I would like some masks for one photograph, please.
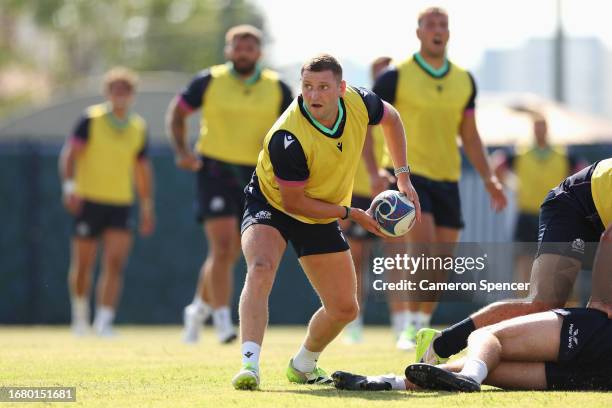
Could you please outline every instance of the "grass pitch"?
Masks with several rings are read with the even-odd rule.
[[[460,394],[433,392],[356,392],[338,391],[331,387],[290,384],[285,377],[285,366],[300,344],[305,332],[305,327],[273,327],[267,332],[261,358],[262,391],[234,391],[230,382],[240,365],[239,347],[237,343],[228,346],[218,345],[210,328],[205,329],[202,341],[197,345],[181,344],[179,326],[118,327],[119,336],[110,340],[93,337],[74,338],[66,327],[5,327],[0,328],[0,386],[75,386],[77,402],[45,404],[50,406],[123,407],[240,407],[258,408],[279,407],[386,407],[426,406],[481,407],[612,407],[612,393],[580,392],[506,392],[490,388],[478,394]],[[389,328],[370,328],[366,330],[364,344],[345,346],[339,337],[323,354],[318,364],[330,373],[340,369],[366,374],[402,373],[407,363],[413,360],[415,354],[396,351]],[[2,403],[1,406],[42,406],[44,403]]]

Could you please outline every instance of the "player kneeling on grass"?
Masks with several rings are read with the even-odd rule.
[[[411,390],[421,388],[435,390],[471,392],[480,391],[481,384],[516,390],[612,390],[612,321],[601,310],[586,308],[562,309],[519,317],[477,330],[470,335],[468,342],[467,357],[437,366],[422,363],[409,365],[405,372],[406,378],[392,375],[369,377],[339,371],[331,374],[338,389],[357,390]]]
[[[380,237],[376,222],[366,211],[350,207],[353,179],[360,159],[368,125],[382,124],[386,142],[398,174],[398,189],[415,203],[419,216],[418,197],[411,184],[406,164],[405,135],[399,116],[393,107],[365,89],[348,87],[342,79],[342,68],[335,58],[329,55],[319,55],[302,66],[301,94],[280,117],[266,136],[252,180],[246,188],[246,203],[242,226],[242,247],[247,266],[247,274],[239,305],[241,340],[242,368],[232,381],[236,389],[256,389],[259,385],[259,356],[268,318],[268,300],[278,265],[289,241],[294,247],[301,265],[321,300],[322,306],[311,319],[303,345],[290,362],[287,371],[288,380],[298,383],[330,383],[331,379],[316,364],[321,352],[358,313],[356,294],[355,272],[348,245],[336,220],[348,218]]]

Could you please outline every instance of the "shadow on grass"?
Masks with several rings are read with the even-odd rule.
[[[323,397],[344,398],[357,398],[367,400],[375,400],[388,401],[408,399],[415,399],[447,397],[458,395],[458,392],[432,391],[427,390],[411,391],[357,391],[339,390],[332,388],[326,388],[324,389],[306,389],[264,390],[262,392],[278,393],[282,393]],[[486,393],[504,391],[499,389],[486,389],[480,392],[486,394]]]

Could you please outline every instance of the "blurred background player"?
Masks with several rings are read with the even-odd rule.
[[[584,167],[585,163],[579,163],[574,155],[570,155],[564,148],[552,146],[548,139],[548,128],[546,120],[542,115],[533,113],[532,117],[533,123],[533,144],[529,146],[517,146],[514,153],[506,154],[501,150],[496,151],[492,157],[494,172],[505,185],[508,178],[508,174],[511,170],[516,176],[515,182],[518,212],[514,235],[515,242],[522,243],[516,248],[517,252],[515,271],[515,282],[529,282],[529,277],[538,239],[539,209],[543,199],[551,188],[570,175]]]
[[[376,82],[373,89],[382,99],[394,105],[400,113],[407,135],[407,148],[413,182],[421,201],[424,220],[413,227],[404,240],[419,247],[419,253],[431,256],[450,256],[464,226],[462,215],[458,185],[461,173],[461,156],[457,143],[457,133],[461,138],[463,151],[479,174],[491,199],[491,205],[497,212],[506,206],[506,199],[501,185],[491,170],[475,121],[476,86],[472,74],[447,60],[446,49],[449,37],[448,16],[444,9],[432,6],[419,14],[416,34],[421,44],[420,51],[381,75]],[[393,322],[404,329],[398,341],[398,347],[404,349],[414,349],[417,330],[421,327],[427,327],[436,305],[435,298],[425,302],[392,302]],[[439,275],[441,271],[426,271]]]
[[[399,190],[415,203],[417,221],[420,217],[417,194],[411,184],[405,157],[405,136],[400,117],[394,108],[366,89],[349,87],[342,78],[342,67],[332,55],[322,54],[308,60],[301,68],[301,94],[267,133],[251,183],[245,191],[247,200],[242,227],[242,244],[248,270],[240,301],[240,319],[242,368],[231,381],[236,389],[253,389],[259,388],[259,357],[268,321],[268,301],[278,266],[288,243],[292,244],[303,270],[320,298],[322,306],[312,315],[303,344],[289,363],[286,375],[290,382],[309,384],[330,383],[331,379],[316,363],[325,348],[358,313],[355,271],[349,247],[336,220],[350,218],[370,232],[380,235],[377,222],[365,211],[350,206],[354,177],[360,160],[368,126],[381,124],[394,165]]]
[[[188,85],[169,105],[167,119],[168,132],[175,150],[177,167],[197,173],[196,219],[202,223],[208,246],[208,253],[202,266],[194,300],[184,311],[184,342],[197,342],[203,322],[212,314],[219,341],[223,343],[230,342],[236,338],[230,310],[233,280],[233,268],[240,254],[240,242],[239,227],[244,204],[244,188],[252,175],[264,137],[271,126],[292,100],[291,90],[278,78],[278,74],[259,65],[261,55],[262,35],[259,29],[249,25],[242,25],[231,28],[226,35],[226,64],[213,66],[198,73]],[[202,108],[200,137],[193,153],[190,147],[186,131],[186,119],[194,110]]]
[[[348,344],[362,342],[363,332],[363,317],[365,302],[367,295],[367,289],[363,281],[369,270],[365,267],[368,263],[374,248],[376,236],[368,232],[357,223],[347,220],[341,220],[340,224],[348,241],[355,268],[357,280],[357,296],[360,313],[356,319],[345,327],[345,340]],[[366,162],[362,159],[359,163],[354,181],[351,206],[365,211],[369,209],[373,197],[375,193],[369,179],[369,174],[366,168]],[[371,136],[377,168],[381,167],[381,159],[390,163],[384,140],[381,126],[372,126]],[[371,66],[371,75],[373,82],[388,67],[393,59],[384,56],[376,59]],[[387,189],[390,182],[383,184],[381,191]],[[389,175],[390,181],[394,181],[394,177]]]
[[[134,97],[137,80],[136,74],[125,68],[112,68],[105,76],[103,89],[108,103],[89,107],[77,123],[73,133],[63,147],[59,165],[63,188],[63,203],[74,219],[69,276],[69,287],[72,309],[72,330],[77,335],[85,335],[89,327],[89,298],[92,270],[95,263],[99,242],[102,241],[102,268],[98,282],[96,298],[97,306],[94,322],[94,329],[98,335],[109,336],[113,335],[112,326],[122,286],[123,272],[132,244],[132,206],[134,199],[134,183],[139,197],[140,209],[140,233],[145,236],[152,233],[154,225],[152,170],[147,155],[147,130],[145,121],[138,115],[130,110]]]

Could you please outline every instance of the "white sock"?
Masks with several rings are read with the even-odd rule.
[[[233,325],[231,319],[231,315],[229,307],[225,306],[213,310],[213,322],[216,329],[217,333],[221,340],[224,340],[220,338],[228,335],[228,333],[233,332]]]
[[[321,352],[313,352],[308,350],[302,345],[300,349],[293,359],[293,367],[299,371],[304,373],[308,373],[314,371],[318,359]]]
[[[402,330],[402,331],[409,327],[410,326],[416,327],[418,323],[418,321],[417,312],[412,312],[408,310],[406,310],[402,312],[404,321],[404,326]]]
[[[94,323],[97,328],[101,328],[112,325],[115,317],[115,312],[113,308],[106,306],[99,306],[96,311],[95,321]]]
[[[428,327],[430,327],[431,318],[431,314],[423,312],[418,312],[417,315],[417,324],[416,326],[417,330]]]
[[[465,376],[471,378],[480,384],[484,381],[488,374],[488,369],[486,365],[482,360],[474,358],[467,358],[461,371],[460,374]]]
[[[196,295],[193,300],[191,304],[197,308],[198,310],[203,312],[207,315],[211,313],[212,309],[210,305],[209,305],[204,301],[203,301],[199,295]]]
[[[386,374],[388,375],[375,376],[373,377],[367,376],[368,381],[382,381],[391,384],[393,390],[406,390],[405,377],[396,376],[393,374]]]
[[[243,366],[248,365],[258,371],[259,369],[259,358],[260,354],[261,346],[253,342],[248,341],[243,343],[241,347],[242,361]]]
[[[395,312],[391,314],[391,322],[393,331],[397,338],[404,329],[404,317],[403,312],[399,311],[401,312]]]
[[[77,296],[71,298],[72,318],[73,321],[83,321],[88,323],[89,319],[89,302],[88,298],[84,297],[75,297]]]

